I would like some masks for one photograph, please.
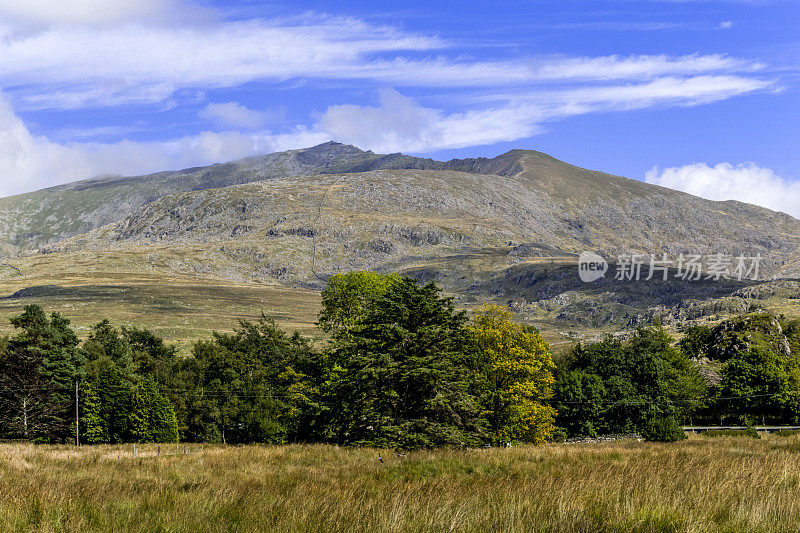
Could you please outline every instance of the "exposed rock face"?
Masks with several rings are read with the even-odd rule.
[[[760,347],[774,351],[788,357],[792,352],[789,340],[785,334],[779,321],[776,317],[770,314],[753,314],[724,321],[713,330],[713,338],[712,349],[709,355],[712,359],[724,361],[736,354],[752,347]]]

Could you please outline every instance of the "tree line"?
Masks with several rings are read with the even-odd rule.
[[[758,314],[712,327],[692,326],[678,344],[660,327],[641,328],[626,342],[612,338],[576,347],[555,365],[549,348],[534,327],[515,323],[508,308],[485,304],[470,315],[457,309],[435,284],[422,285],[408,277],[361,272],[333,276],[323,292],[318,325],[326,340],[317,342],[281,329],[269,318],[240,322],[235,329],[196,343],[187,357],[148,330],[99,322],[82,343],[65,317],[33,305],[11,321],[17,333],[0,339],[0,437],[45,442],[67,442],[75,439],[76,383],[79,439],[86,443],[158,442],[278,443],[315,442],[408,449],[521,442],[539,443],[559,438],[639,431],[655,441],[677,438],[679,423],[725,419],[797,422],[800,381],[800,323]]]

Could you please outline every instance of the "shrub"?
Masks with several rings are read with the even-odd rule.
[[[687,436],[681,427],[672,417],[661,417],[653,419],[647,424],[642,432],[642,436],[646,441],[655,442],[673,442],[686,439]]]
[[[563,428],[559,427],[555,427],[550,437],[549,442],[562,443],[566,442],[568,435],[567,431]]]

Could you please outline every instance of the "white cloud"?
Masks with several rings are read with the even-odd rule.
[[[198,113],[198,117],[209,121],[219,126],[225,127],[240,128],[248,130],[254,130],[262,127],[266,122],[268,117],[266,113],[250,109],[236,102],[228,102],[224,103],[210,103]]]
[[[30,33],[0,37],[0,81],[19,109],[61,109],[164,102],[180,89],[231,87],[254,81],[280,83],[292,79],[366,79],[401,87],[526,87],[551,83],[626,80],[633,81],[652,80],[662,76],[686,76],[753,73],[763,70],[765,66],[755,61],[715,54],[678,56],[648,55],[585,57],[544,56],[526,60],[472,61],[450,59],[446,57],[406,57],[407,52],[427,52],[446,49],[450,44],[437,38],[369,24],[353,19],[309,15],[292,20],[280,19],[237,21],[175,26],[154,24],[133,20],[120,25],[57,25]],[[155,4],[169,0],[147,0]]]
[[[33,34],[0,39],[0,86],[13,87],[13,92],[7,90],[24,109],[69,108],[122,103],[160,102],[180,88],[212,88],[237,86],[257,79],[276,83],[299,77],[347,77],[336,74],[362,70],[373,54],[413,50],[429,50],[443,45],[435,38],[399,32],[391,28],[373,26],[351,19],[311,17],[297,22],[254,20],[199,26],[170,27],[140,24],[104,27],[57,26]]]
[[[702,75],[683,77],[663,77],[650,81],[635,83],[577,86],[565,88],[558,90],[544,89],[507,92],[495,92],[473,98],[472,102],[514,102],[535,104],[552,108],[561,108],[569,114],[608,110],[638,109],[658,105],[696,105],[720,100],[758,91],[776,90],[775,81],[732,75]],[[553,116],[561,114],[554,111]]]
[[[691,75],[720,72],[757,72],[765,67],[758,62],[716,54],[702,55],[694,54],[675,57],[660,55],[582,57],[544,56],[529,60],[480,62],[451,61],[445,58],[411,60],[403,58],[371,61],[349,69],[332,69],[328,71],[318,71],[316,75],[343,78],[369,78],[393,83],[398,86],[444,86],[453,87],[486,86],[498,86],[518,84],[535,84],[566,81],[642,80],[668,75]]]
[[[727,20],[721,22],[719,28],[722,29],[729,29],[733,28],[734,25],[733,21]]]
[[[86,176],[92,169],[82,155],[61,145],[53,143],[42,137],[34,137],[22,121],[16,116],[9,104],[0,98],[0,180],[0,194],[8,194],[32,189],[40,186],[49,185],[56,181],[55,174],[64,173],[73,179]]]
[[[656,166],[646,173],[645,180],[650,183],[682,191],[712,200],[735,200],[758,205],[787,213],[800,219],[800,181],[788,179],[780,176],[769,168],[761,167],[754,163],[744,163],[736,165],[724,162],[711,167],[704,163],[695,163],[679,167],[668,168],[661,170]]]
[[[536,112],[532,108],[502,107],[449,114],[439,110],[424,107],[393,90],[385,90],[380,93],[380,106],[337,105],[329,107],[327,111],[319,117],[318,129],[325,132],[338,141],[381,152],[423,152],[441,149],[489,144],[502,141],[509,141],[533,135],[538,129]]]
[[[552,99],[579,106],[591,106],[594,110],[611,109],[637,109],[665,104],[674,105],[695,105],[713,102],[752,92],[770,89],[774,84],[770,81],[738,76],[722,75],[720,76],[697,76],[684,78],[666,77],[645,83],[572,89],[549,95]]]
[[[618,56],[582,57],[551,59],[532,63],[531,67],[537,77],[552,79],[590,79],[601,80],[649,78],[666,75],[687,75],[723,71],[740,71],[747,72],[760,70],[765,67],[758,62],[739,59],[717,54],[700,55],[694,54],[676,57],[661,55],[636,55],[625,57]]]
[[[691,78],[664,78],[645,83],[605,86],[557,91],[546,91],[524,95],[511,94],[492,96],[487,107],[448,114],[441,110],[424,107],[393,90],[381,91],[379,106],[338,105],[329,107],[319,118],[317,129],[327,133],[333,139],[381,152],[407,151],[424,152],[442,149],[484,145],[529,137],[540,131],[543,122],[581,114],[638,109],[656,106],[687,106],[719,100],[754,91],[767,89],[772,85],[768,82],[731,76],[698,76]]]
[[[24,0],[0,0],[0,19],[13,21],[17,24],[42,25],[81,24],[109,24],[136,21],[163,21],[176,20],[179,16],[183,21],[204,13],[208,16],[209,10],[178,0]]]
[[[134,142],[125,140],[113,143],[55,143],[43,137],[33,135],[4,98],[0,94],[0,197],[103,174],[133,175],[231,160],[252,155],[313,145],[329,140],[323,133],[299,128],[284,134],[273,134],[267,131],[251,134],[236,132],[206,132],[166,142]]]

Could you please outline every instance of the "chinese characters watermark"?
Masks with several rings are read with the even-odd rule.
[[[623,254],[617,257],[615,265],[614,279],[621,281],[648,281],[654,279],[665,281],[671,278],[688,281],[711,280],[715,281],[726,280],[758,280],[761,260],[760,253],[753,256],[741,255],[737,256],[719,253],[703,255],[699,254],[681,254],[674,256],[665,253],[660,255],[654,254]],[[578,262],[580,279],[585,282],[592,282],[604,277],[609,268],[608,262],[602,257],[592,252],[582,252]]]

